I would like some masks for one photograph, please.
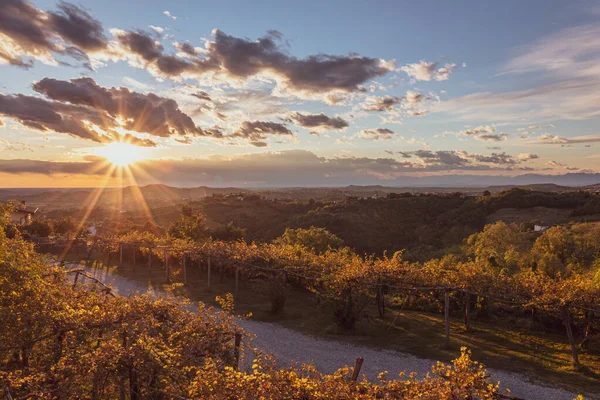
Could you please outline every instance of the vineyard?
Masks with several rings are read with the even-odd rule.
[[[331,375],[322,374],[309,365],[296,368],[279,369],[268,356],[257,354],[250,371],[237,370],[236,350],[241,331],[234,323],[231,298],[222,299],[222,311],[200,307],[195,314],[186,310],[187,302],[175,298],[151,300],[148,296],[119,297],[111,295],[110,289],[96,282],[84,286],[67,275],[86,273],[81,270],[67,271],[36,252],[33,244],[18,238],[8,239],[0,228],[0,319],[4,322],[0,334],[0,378],[5,399],[65,399],[76,398],[167,399],[282,398],[297,399],[468,398],[491,399],[508,397],[499,393],[499,385],[489,382],[484,367],[471,359],[467,349],[450,365],[436,364],[429,375],[418,380],[412,373],[402,380],[389,379],[383,371],[377,383],[360,380],[356,369],[344,368]],[[226,256],[216,254],[220,244],[213,243],[194,252],[179,241],[166,248],[158,248],[159,242],[148,246],[145,253],[150,263],[162,255],[172,258],[190,256],[190,263],[200,257],[202,249],[211,251],[211,260],[222,262]],[[109,254],[124,244],[96,238],[93,245]],[[261,273],[287,275],[275,268],[264,267]],[[135,245],[133,257],[144,255],[143,247]],[[262,251],[257,247],[248,247],[247,257]],[[251,260],[238,258],[238,267]],[[172,262],[164,258],[168,271]],[[243,276],[250,273],[250,269],[243,269]],[[299,278],[299,274],[289,276]]]
[[[102,255],[104,264],[129,262],[137,268],[146,268],[150,274],[153,266],[161,265],[166,283],[174,283],[176,279],[185,284],[190,269],[206,275],[209,288],[211,280],[220,279],[225,275],[234,278],[234,296],[238,295],[240,282],[259,279],[268,282],[270,290],[271,314],[284,315],[287,290],[292,287],[312,292],[320,302],[325,302],[333,306],[332,320],[343,329],[353,329],[367,304],[376,303],[379,317],[384,319],[386,312],[386,298],[397,297],[405,298],[402,307],[415,307],[444,314],[445,323],[445,346],[451,342],[450,314],[461,313],[466,331],[470,328],[472,315],[486,313],[518,315],[546,324],[555,330],[560,326],[570,350],[573,366],[579,366],[579,349],[587,349],[597,328],[600,305],[600,290],[592,275],[575,274],[567,278],[556,279],[530,271],[510,275],[494,273],[477,262],[456,262],[449,258],[419,264],[402,261],[401,254],[380,258],[359,256],[347,249],[333,250],[318,253],[299,246],[276,244],[248,244],[244,242],[227,242],[208,240],[200,244],[190,240],[160,237],[149,234],[133,233],[117,237],[94,237],[82,258],[91,257],[92,253]]]

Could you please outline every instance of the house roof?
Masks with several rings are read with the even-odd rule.
[[[25,207],[23,208],[19,208],[14,212],[20,212],[28,214],[34,214],[40,209],[38,208],[29,207]]]

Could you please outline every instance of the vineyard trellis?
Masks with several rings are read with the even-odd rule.
[[[443,303],[444,327],[444,345],[450,345],[450,318],[451,300],[457,302],[462,301],[464,309],[463,315],[465,329],[470,330],[472,303],[478,299],[501,304],[520,311],[545,312],[561,320],[568,340],[573,364],[580,365],[573,329],[574,317],[581,319],[590,326],[600,312],[600,294],[597,288],[585,287],[585,282],[571,281],[567,283],[541,279],[538,275],[527,276],[520,282],[511,277],[483,274],[472,283],[472,277],[453,270],[453,275],[415,269],[406,272],[406,263],[390,258],[377,259],[366,257],[359,260],[350,256],[342,257],[340,261],[349,261],[351,266],[331,266],[337,261],[333,252],[322,255],[269,245],[246,244],[242,242],[231,243],[208,241],[202,244],[178,239],[148,241],[130,240],[126,237],[115,238],[95,236],[89,241],[87,259],[89,263],[94,250],[104,253],[108,265],[112,253],[118,253],[120,265],[124,260],[124,246],[132,248],[132,265],[136,269],[137,253],[148,258],[148,271],[150,275],[154,259],[163,263],[167,283],[172,283],[171,264],[178,260],[183,271],[183,283],[187,284],[189,263],[206,264],[207,288],[211,290],[213,267],[217,267],[222,281],[224,272],[233,275],[235,280],[234,297],[239,298],[239,278],[259,277],[268,280],[272,287],[272,311],[277,314],[283,313],[287,285],[292,284],[313,291],[320,297],[327,297],[342,301],[349,296],[351,303],[356,293],[365,293],[376,300],[379,317],[384,318],[386,307],[385,296],[397,295],[418,296],[433,297],[436,303]],[[569,284],[582,284],[577,287],[564,287]]]

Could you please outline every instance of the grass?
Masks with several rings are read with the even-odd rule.
[[[276,317],[270,314],[270,292],[268,283],[259,280],[247,282],[240,279],[239,297],[235,300],[236,314],[252,313],[252,320],[272,322],[303,333],[335,340],[377,348],[391,349],[421,357],[448,362],[457,356],[461,346],[466,346],[473,352],[473,358],[489,367],[523,374],[535,380],[558,386],[576,393],[600,393],[600,349],[597,344],[587,352],[579,352],[581,367],[575,369],[571,364],[570,351],[565,334],[549,333],[526,327],[522,322],[509,320],[487,321],[471,320],[471,330],[467,331],[458,315],[451,317],[451,344],[447,349],[444,345],[444,320],[442,314],[402,309],[399,299],[388,299],[385,319],[378,318],[375,304],[366,307],[364,315],[353,331],[342,331],[333,323],[332,310],[325,305],[317,303],[315,296],[306,291],[288,288],[284,317]],[[205,270],[188,267],[188,283],[176,289],[177,293],[195,301],[217,306],[215,297],[235,290],[233,277],[223,276],[222,281],[218,271],[212,271],[211,286],[209,290]],[[155,262],[149,277],[146,263],[140,262],[136,268],[127,263],[115,269],[116,273],[125,277],[148,283],[155,287],[166,286],[164,269]],[[173,272],[173,281],[183,282],[183,270],[175,268]]]

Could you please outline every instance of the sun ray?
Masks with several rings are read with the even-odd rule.
[[[80,221],[75,232],[75,238],[70,239],[67,245],[61,254],[59,259],[63,260],[66,255],[69,251],[74,241],[82,230],[90,215],[111,179],[116,166],[114,165],[109,167],[107,172],[104,176],[104,180],[103,185],[97,188],[90,194],[86,200],[86,204],[84,204],[85,212]]]

